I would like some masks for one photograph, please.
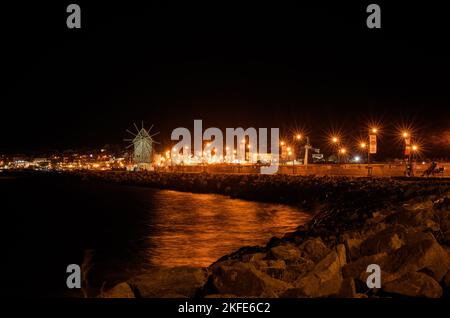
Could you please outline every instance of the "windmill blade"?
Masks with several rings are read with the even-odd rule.
[[[147,131],[149,134],[151,130],[152,129],[154,125],[153,123]]]
[[[133,124],[139,134],[140,130],[136,124],[137,123],[133,123]]]
[[[157,132],[153,134],[148,137],[152,137],[157,135],[161,132]]]
[[[141,129],[145,128],[144,127],[143,120],[141,120],[141,126],[142,128]]]
[[[134,133],[127,129],[126,131],[134,136],[136,136],[136,133]]]
[[[127,149],[131,147],[132,146],[134,145],[132,144],[128,145],[125,149]]]
[[[130,139],[131,138],[127,138],[122,140],[125,141],[131,142],[135,139],[134,138]]]

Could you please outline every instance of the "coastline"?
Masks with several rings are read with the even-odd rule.
[[[112,182],[202,193],[219,193],[238,198],[292,204],[317,212],[310,223],[280,238],[274,237],[264,246],[244,247],[233,253],[224,256],[206,268],[179,267],[175,268],[155,268],[105,291],[101,291],[98,297],[255,297],[329,297],[352,298],[407,297],[447,297],[450,285],[450,181],[435,179],[401,181],[384,178],[309,177],[287,176],[182,174],[152,173],[143,174],[97,173],[88,172],[75,175],[86,181]],[[382,272],[382,288],[369,289],[365,284],[368,274],[365,269],[371,264],[379,264]]]

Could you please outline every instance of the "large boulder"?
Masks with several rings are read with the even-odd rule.
[[[344,244],[346,248],[347,253],[347,257],[350,261],[354,261],[355,260],[361,256],[361,253],[360,248],[363,241],[362,239],[356,238],[345,238],[344,240]]]
[[[344,278],[348,278],[359,279],[362,273],[366,273],[367,267],[371,264],[377,264],[383,269],[384,265],[388,258],[387,252],[382,253],[376,254],[368,256],[364,256],[355,261],[349,263],[343,266],[342,273]]]
[[[331,250],[324,244],[320,238],[312,238],[314,239],[309,239],[302,243],[299,247],[301,251],[301,256],[305,258],[307,258],[313,261],[314,262],[318,262],[324,258],[325,256],[329,254]]]
[[[443,280],[444,284],[445,287],[448,292],[450,292],[450,270],[445,276]]]
[[[338,244],[335,248],[340,263],[340,267],[344,266],[347,262],[346,249],[344,245],[345,244]]]
[[[384,267],[383,267],[385,271],[401,275],[410,272],[414,272],[421,271],[427,273],[437,281],[440,282],[450,268],[450,259],[448,253],[439,244],[431,233],[416,233],[409,236],[407,240],[407,244],[398,250],[390,256],[388,261]]]
[[[342,298],[355,298],[356,296],[356,291],[355,282],[353,278],[346,278],[345,280],[344,278],[341,284],[341,287],[337,296],[337,297]]]
[[[281,260],[282,260],[288,263],[290,262],[294,262],[300,258],[300,250],[296,247],[290,244],[286,244],[288,245],[281,245],[271,248],[270,251],[269,256],[276,259]]]
[[[120,283],[109,289],[103,292],[99,295],[99,298],[135,298],[135,297],[134,293],[129,284],[124,282],[125,283]]]
[[[284,271],[283,280],[287,282],[291,283],[298,279],[299,277],[307,272],[311,271],[314,267],[315,266],[314,262],[308,259],[304,258],[300,258],[295,264],[291,264],[287,265],[285,270]]]
[[[285,297],[310,297],[314,298],[319,297],[326,297],[338,294],[340,290],[342,281],[341,266],[341,261],[338,254],[334,251],[332,251],[315,266],[313,270],[299,277],[294,283],[294,288],[286,291],[282,296]]]
[[[228,261],[216,264],[213,268],[212,277],[212,284],[214,289],[220,294],[233,294],[237,296],[254,297],[276,297],[281,293],[290,287],[289,284],[277,279],[275,279],[264,273],[256,269],[254,265],[250,263],[245,263],[237,261]]]
[[[403,238],[407,235],[407,230],[404,226],[400,225],[395,225],[379,232],[371,236],[362,242],[360,246],[360,253],[365,256],[370,255],[377,254],[383,252],[389,253],[393,251],[398,249],[405,244]]]
[[[419,272],[408,272],[399,278],[383,285],[382,284],[382,288],[385,292],[395,294],[412,297],[440,298],[442,295],[442,289],[440,285],[434,279],[427,275],[423,273]]]
[[[144,298],[161,298],[184,297],[194,297],[204,285],[207,280],[207,272],[204,268],[184,267],[173,267],[171,268],[158,268],[152,269],[143,274],[129,280],[130,286],[135,290],[137,295]]]
[[[257,262],[262,260],[266,257],[266,253],[259,252],[259,253],[246,254],[242,256],[242,261],[245,262]]]
[[[265,273],[270,276],[277,279],[283,279],[284,274],[286,269],[286,264],[284,260],[259,260],[261,261],[252,262],[255,267],[255,268],[264,273]]]

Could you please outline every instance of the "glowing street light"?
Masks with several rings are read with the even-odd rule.
[[[405,131],[406,132],[403,132],[402,136],[404,137],[402,138],[407,138],[409,135],[409,133]]]
[[[336,144],[337,142],[338,144],[339,139],[337,137],[333,137],[332,140],[332,142]]]
[[[360,148],[365,149],[367,146],[368,145],[364,142],[361,142],[360,147]]]
[[[297,140],[301,140],[302,139],[302,135],[301,134],[297,134],[296,137]]]
[[[374,127],[374,128],[371,129],[371,132],[375,134],[378,132],[378,129]]]
[[[413,145],[412,148],[413,151],[417,151],[418,150],[418,146],[417,145]]]
[[[280,143],[281,146],[284,146],[285,144],[284,140],[283,142],[282,140]]]
[[[340,151],[341,154],[345,154],[346,153],[346,149],[345,148],[341,148]]]

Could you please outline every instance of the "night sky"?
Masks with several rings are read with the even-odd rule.
[[[244,8],[239,2],[219,1],[199,2],[187,1],[182,5],[170,1],[148,4],[99,2],[95,5],[86,1],[61,1],[52,4],[41,2],[2,6],[1,30],[2,34],[2,74],[4,81],[1,97],[0,151],[22,151],[92,147],[122,143],[133,123],[143,121],[161,133],[157,140],[167,144],[172,130],[179,126],[193,129],[193,119],[203,119],[205,127],[279,127],[287,132],[294,127],[306,129],[316,147],[324,148],[326,135],[332,128],[343,132],[351,145],[369,120],[381,121],[383,130],[381,156],[399,157],[402,148],[395,143],[394,128],[401,124],[412,124],[426,144],[429,157],[450,155],[450,86],[449,29],[447,11],[436,6],[412,6],[408,1],[394,6],[378,1],[382,11],[382,30],[369,30],[365,23],[367,2],[343,4],[317,3],[315,7],[271,2],[267,4],[255,3]],[[66,6],[72,2],[80,4],[82,15],[82,30],[66,28]]]

